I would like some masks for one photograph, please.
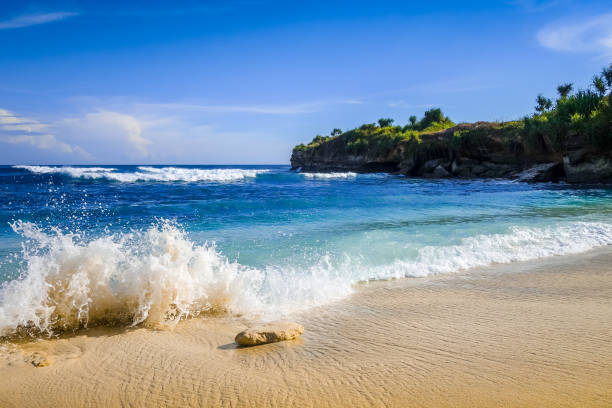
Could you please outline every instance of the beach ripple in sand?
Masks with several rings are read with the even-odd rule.
[[[455,407],[609,407],[612,400],[612,301],[612,255],[607,248],[587,254],[522,264],[500,265],[457,276],[441,276],[417,280],[405,279],[359,285],[354,295],[342,301],[305,311],[293,316],[309,329],[299,339],[256,347],[229,347],[234,335],[250,323],[246,320],[227,317],[192,319],[179,323],[173,331],[142,328],[94,328],[69,337],[14,344],[0,351],[0,407],[208,407],[221,406],[244,407]],[[23,359],[15,349],[28,356],[38,351],[54,361],[51,366],[37,368]]]

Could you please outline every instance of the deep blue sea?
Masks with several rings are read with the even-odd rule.
[[[219,311],[236,315],[272,316],[283,315],[350,296],[357,282],[456,272],[479,266],[576,253],[612,243],[612,187],[521,183],[504,180],[474,181],[410,179],[399,175],[339,173],[294,173],[285,166],[0,166],[0,335],[10,335],[21,327],[48,334],[94,324],[117,323],[173,326],[182,318]]]

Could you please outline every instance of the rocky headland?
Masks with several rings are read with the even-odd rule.
[[[612,90],[612,65],[593,79],[593,88],[572,93],[572,83],[558,86],[559,96],[556,102],[539,95],[537,99],[536,113],[520,120],[507,122],[484,122],[455,124],[438,109],[429,109],[419,122],[414,115],[406,126],[393,126],[393,119],[384,119],[344,132],[337,128],[328,136],[316,136],[310,144],[296,146],[291,157],[291,165],[294,170],[309,172],[388,172],[426,178],[503,178],[535,182],[566,181],[570,183],[612,183],[612,109],[610,105]]]
[[[437,178],[503,178],[537,182],[557,181],[564,180],[571,183],[601,183],[612,182],[612,151],[600,149],[580,134],[573,134],[568,138],[566,147],[560,151],[548,146],[544,138],[537,146],[530,145],[516,128],[501,123],[479,122],[471,124],[460,124],[444,130],[420,135],[420,139],[399,140],[388,149],[373,148],[357,153],[349,151],[347,138],[342,135],[306,149],[295,149],[291,157],[292,169],[307,172],[387,172],[401,174],[412,177]],[[457,132],[467,132],[458,137]]]

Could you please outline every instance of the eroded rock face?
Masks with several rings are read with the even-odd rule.
[[[374,146],[358,154],[350,154],[346,148],[347,140],[342,136],[308,149],[294,151],[291,160],[292,168],[304,171],[320,171],[385,172],[402,174],[409,177],[483,179],[499,178],[531,182],[553,182],[564,180],[570,183],[612,183],[612,151],[597,149],[584,135],[572,134],[563,148],[558,150],[545,146],[536,147],[528,145],[519,134],[510,144],[496,123],[479,122],[474,124],[460,124],[451,128],[429,134],[422,134],[419,142],[412,140],[403,140],[388,148],[378,148]],[[481,132],[477,136],[457,144],[455,133],[464,131]]]
[[[252,327],[237,334],[234,341],[241,346],[253,346],[262,344],[278,342],[288,340],[292,340],[298,337],[303,333],[304,329],[302,325],[292,322],[282,321],[278,321]]]
[[[568,155],[564,157],[563,164],[566,180],[571,183],[593,183],[612,182],[612,159],[604,157],[595,158],[581,161]]]

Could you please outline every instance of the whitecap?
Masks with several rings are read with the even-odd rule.
[[[63,166],[59,167],[47,166],[23,166],[13,166],[13,167],[27,170],[33,173],[44,174],[49,174],[53,173],[66,175],[74,178],[93,179],[104,179],[112,181],[128,183],[141,182],[175,182],[179,181],[184,182],[227,182],[243,180],[255,178],[259,174],[270,172],[266,169],[208,169],[173,167],[158,167],[140,166],[137,171],[120,172],[117,168],[97,167],[77,167]]]

